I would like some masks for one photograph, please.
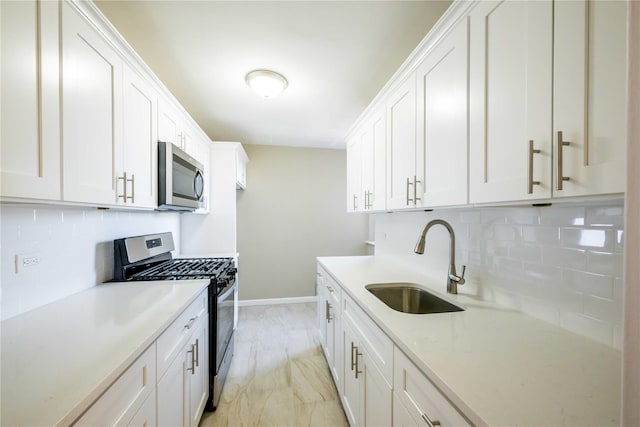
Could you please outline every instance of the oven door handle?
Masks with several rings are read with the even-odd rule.
[[[237,286],[237,282],[235,281],[234,280],[234,284],[226,291],[222,294],[218,295],[217,298],[219,300],[224,300],[228,297],[230,293],[234,292]]]

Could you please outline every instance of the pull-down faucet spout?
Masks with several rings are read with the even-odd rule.
[[[466,270],[466,266],[462,265],[462,273],[459,277],[456,272],[455,261],[455,234],[453,229],[449,223],[440,219],[435,219],[426,224],[422,231],[419,239],[414,250],[415,253],[419,254],[423,254],[425,249],[425,240],[428,230],[434,225],[438,224],[444,226],[449,233],[450,240],[449,257],[449,266],[447,282],[447,292],[453,294],[457,294],[457,286],[465,283],[464,275]]]

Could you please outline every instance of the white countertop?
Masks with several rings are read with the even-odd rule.
[[[149,346],[208,284],[207,280],[185,280],[181,281],[168,281],[113,283],[99,285],[37,309],[1,322],[1,425],[40,426],[69,425]]]
[[[526,426],[597,426],[620,425],[621,391],[621,352],[527,315],[478,298],[473,287],[458,286],[458,295],[445,295],[446,279],[436,280],[393,259],[379,257],[324,257],[317,260],[395,343],[471,421],[478,425],[502,426],[513,425]],[[365,284],[383,282],[414,282],[466,308],[463,312],[420,315],[401,313],[389,308],[364,288]]]

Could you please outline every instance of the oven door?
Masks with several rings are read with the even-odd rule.
[[[217,296],[216,313],[216,359],[215,373],[218,373],[223,360],[224,354],[232,337],[234,326],[234,305],[235,291],[237,287],[237,280],[232,285],[226,288]]]

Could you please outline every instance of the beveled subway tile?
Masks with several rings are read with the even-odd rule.
[[[554,246],[545,246],[542,252],[543,256],[542,259],[545,264],[559,267],[575,269],[584,269],[587,261],[587,255],[586,250],[574,248],[566,248]]]
[[[557,245],[560,240],[560,228],[556,226],[523,226],[523,240],[527,242],[531,242],[552,245]]]
[[[594,273],[605,274],[614,276],[618,276],[622,275],[623,261],[623,254],[619,253],[613,253],[594,251],[587,251],[587,262],[586,271]]]
[[[586,215],[584,207],[554,207],[542,208],[540,212],[540,224],[545,225],[570,226],[580,226],[585,224],[585,217]]]
[[[595,248],[604,251],[613,251],[615,243],[615,236],[613,230],[595,229],[571,228],[562,228],[561,235],[562,244],[567,247],[590,248]]]
[[[563,285],[589,295],[593,295],[605,298],[614,298],[614,293],[612,277],[608,275],[596,274],[577,270],[565,269],[563,272]]]
[[[595,226],[599,226],[622,227],[624,224],[624,208],[623,204],[618,206],[610,206],[588,207],[586,210],[586,225]]]

